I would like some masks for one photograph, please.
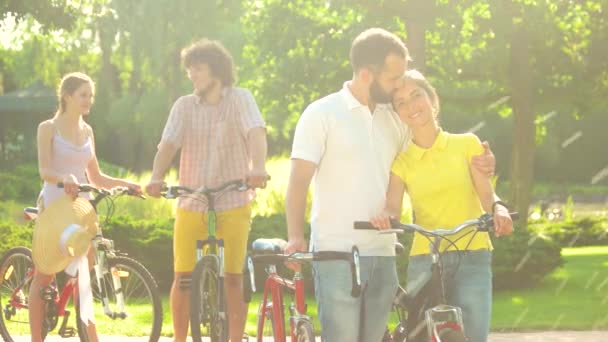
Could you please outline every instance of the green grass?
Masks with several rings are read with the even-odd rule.
[[[494,295],[491,331],[565,330],[601,330],[608,329],[608,245],[599,247],[566,248],[561,250],[566,262],[564,266],[552,274],[537,288],[499,292]],[[246,331],[251,336],[255,336],[259,305],[262,299],[261,288],[254,294],[249,307]],[[168,336],[172,335],[172,329],[168,299],[164,298],[163,305],[165,311],[164,318],[163,335]],[[308,309],[307,314],[313,318],[313,325],[317,334],[320,330],[315,300],[311,296],[307,301]],[[284,298],[286,311],[284,316],[288,317],[288,308],[293,299],[287,294]],[[266,322],[265,336],[270,334],[269,326]],[[394,326],[396,318],[391,316],[390,326]]]
[[[538,288],[534,289],[501,292],[495,295],[493,305],[492,330],[552,330],[573,329],[577,330],[608,329],[608,245],[599,247],[566,248],[561,251],[566,263],[543,282]]]

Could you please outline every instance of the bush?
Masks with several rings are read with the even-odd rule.
[[[583,246],[604,245],[608,244],[608,218],[604,217],[590,217],[577,218],[559,222],[544,222],[529,226],[530,229],[544,236],[548,237],[563,247]]]
[[[126,253],[146,266],[153,276],[162,290],[168,290],[173,280],[173,229],[174,219],[171,217],[163,219],[141,220],[126,216],[115,216],[104,227],[104,236],[114,240],[116,249]],[[248,246],[251,246],[251,242],[260,237],[277,237],[286,238],[285,215],[272,215],[268,217],[259,216],[253,217],[252,228],[249,238]],[[263,286],[265,275],[263,268],[259,267],[256,270],[256,276],[259,286]]]
[[[33,225],[29,224],[25,225],[22,225],[6,221],[2,221],[4,222],[0,222],[0,236],[2,236],[2,239],[0,239],[0,256],[9,249],[13,247],[22,246],[26,247],[31,248],[32,237],[33,229]]]
[[[18,165],[13,169],[0,172],[0,198],[15,200],[22,202],[29,203],[29,205],[35,205],[35,203],[41,188],[41,183],[36,165],[31,164]]]
[[[114,240],[116,249],[127,254],[141,263],[150,271],[161,289],[166,290],[170,288],[173,278],[173,246],[172,242],[173,232],[173,218],[145,220],[138,220],[134,219],[129,216],[114,216],[103,228],[104,237]]]
[[[494,240],[493,267],[493,283],[495,290],[531,287],[539,283],[539,281],[563,264],[563,260],[561,257],[561,247],[556,243],[535,233],[524,230],[519,232],[517,229],[513,235]]]

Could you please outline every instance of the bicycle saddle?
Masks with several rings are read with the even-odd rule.
[[[25,219],[30,220],[35,220],[37,217],[39,213],[39,211],[37,207],[25,207],[23,211]]]
[[[255,240],[252,244],[252,252],[255,254],[283,254],[285,249],[287,245],[286,241],[282,239],[276,238],[268,239],[270,238],[260,238]]]

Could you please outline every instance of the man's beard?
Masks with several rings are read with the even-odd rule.
[[[383,90],[379,83],[375,80],[371,83],[370,88],[370,99],[376,103],[384,104],[391,103],[392,99],[392,94],[390,94]]]
[[[212,80],[207,86],[202,89],[198,90],[195,89],[195,94],[201,98],[203,99],[217,86],[219,81],[215,80]]]

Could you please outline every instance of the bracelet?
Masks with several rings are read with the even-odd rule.
[[[503,206],[509,211],[509,207],[508,206],[505,202],[498,200],[492,204],[492,213],[494,214],[496,210],[496,206],[498,205],[502,205]]]

